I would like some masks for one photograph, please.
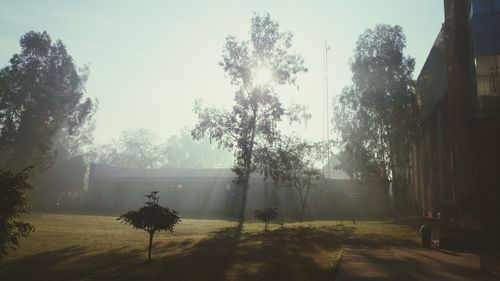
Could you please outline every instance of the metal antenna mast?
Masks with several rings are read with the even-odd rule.
[[[326,106],[326,120],[323,121],[326,122],[326,138],[328,146],[327,165],[326,165],[328,169],[328,177],[330,180],[331,176],[330,157],[330,127],[329,108],[329,104],[330,102],[329,97],[329,93],[328,72],[328,53],[330,50],[330,46],[329,46],[327,41],[325,41],[325,96],[326,102],[325,100]]]

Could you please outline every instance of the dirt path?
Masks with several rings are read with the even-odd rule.
[[[388,247],[380,248],[351,246],[345,249],[336,281],[365,280],[393,280],[397,281],[424,280],[434,281],[451,280],[455,281],[488,280],[493,280],[480,271],[479,262],[479,256],[475,254],[447,252],[428,249],[397,247]]]

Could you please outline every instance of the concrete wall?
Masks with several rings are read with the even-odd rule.
[[[182,217],[207,218],[231,218],[236,216],[240,196],[239,187],[231,181],[225,180],[221,181],[213,179],[204,181],[192,181],[188,179],[182,182],[128,182],[123,183],[105,182],[95,182],[90,186],[83,207],[97,211],[110,211],[121,212],[132,209],[136,209],[143,205],[145,199],[144,195],[153,190],[160,190],[160,204],[179,211]],[[379,217],[382,213],[382,196],[381,189],[375,186],[357,181],[347,180],[322,180],[312,187],[307,202],[305,219],[362,218]],[[294,220],[299,217],[300,207],[299,193],[292,187],[277,187],[273,184],[259,179],[251,180],[251,186],[249,190],[247,206],[247,217],[252,218],[254,210],[269,207],[278,208],[280,220]]]

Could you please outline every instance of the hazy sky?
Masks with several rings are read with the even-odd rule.
[[[286,102],[292,101],[307,104],[313,116],[307,127],[298,127],[302,134],[309,139],[318,140],[322,139],[322,116],[324,85],[324,43],[326,39],[332,46],[329,61],[330,95],[334,96],[344,86],[350,82],[349,60],[357,38],[364,30],[379,23],[398,24],[404,28],[408,42],[407,53],[416,58],[416,76],[424,62],[443,21],[443,0],[380,0],[274,1],[268,0],[256,1],[126,1],[122,0],[62,1],[46,1],[0,0],[0,66],[6,65],[12,54],[19,51],[19,37],[29,30],[41,31],[46,30],[53,39],[61,39],[78,65],[90,64],[90,76],[87,86],[87,96],[99,98],[99,110],[97,116],[96,141],[103,142],[116,138],[123,129],[142,127],[147,128],[163,138],[176,133],[183,127],[193,127],[197,118],[192,112],[193,100],[200,98],[211,104],[229,106],[232,102],[234,90],[218,64],[225,38],[230,33],[241,39],[248,39],[249,21],[253,12],[261,13],[268,12],[280,25],[282,30],[292,31],[294,35],[294,49],[304,57],[309,72],[298,78],[299,89],[285,88],[277,90]]]

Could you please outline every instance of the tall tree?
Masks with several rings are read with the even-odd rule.
[[[401,201],[399,197],[403,188],[401,179],[400,168],[408,164],[408,157],[410,141],[417,125],[416,112],[417,108],[412,77],[415,63],[413,58],[405,55],[406,38],[400,26],[378,25],[371,29],[367,29],[358,39],[351,63],[352,79],[352,85],[345,88],[340,95],[338,104],[335,108],[335,114],[336,128],[340,134],[339,142],[342,153],[340,158],[345,169],[357,178],[366,179],[377,179],[384,187],[387,203],[389,203],[389,188],[391,184],[393,193],[397,203]]]
[[[77,70],[72,58],[67,52],[63,43],[59,40],[53,43],[47,32],[38,32],[30,31],[20,39],[21,52],[12,56],[10,64],[0,70],[0,149],[3,165],[15,170],[21,170],[26,166],[34,164],[36,169],[41,170],[50,166],[54,156],[52,148],[54,137],[64,126],[71,135],[84,122],[92,110],[93,104],[89,98],[83,100],[87,75],[87,69]]]
[[[53,148],[55,155],[52,165],[46,169],[33,175],[33,183],[36,187],[30,194],[29,198],[33,206],[37,208],[53,208],[56,206],[70,206],[79,203],[84,190],[85,178],[88,173],[88,165],[92,160],[92,152],[94,135],[95,121],[93,118],[98,106],[94,106],[90,114],[82,124],[69,133],[69,128],[65,126],[61,129],[54,139]]]
[[[232,84],[238,87],[234,99],[234,104],[231,111],[214,108],[204,108],[199,102],[195,106],[194,110],[200,120],[192,131],[193,139],[199,139],[206,137],[222,146],[233,150],[236,158],[233,167],[238,177],[238,182],[241,188],[241,198],[239,214],[240,227],[244,220],[249,182],[251,173],[255,168],[254,150],[258,147],[262,147],[275,141],[279,134],[277,125],[287,113],[277,94],[275,86],[289,84],[294,85],[298,74],[307,70],[304,66],[304,61],[299,55],[291,53],[292,37],[291,32],[280,32],[278,23],[272,20],[269,14],[253,16],[251,20],[250,40],[238,42],[234,36],[227,36],[220,64],[229,77]]]

